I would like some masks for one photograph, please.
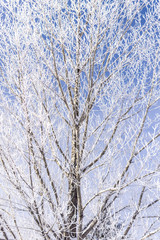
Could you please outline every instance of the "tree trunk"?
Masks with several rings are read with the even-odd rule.
[[[77,212],[78,206],[78,196],[80,192],[80,181],[79,172],[80,164],[79,145],[79,127],[78,123],[79,113],[79,88],[80,82],[79,84],[80,79],[79,72],[79,67],[76,72],[76,77],[74,95],[74,125],[72,131],[72,145],[71,162],[70,167],[69,186],[69,200],[68,209],[69,213],[68,215],[69,231],[69,235],[72,237],[77,237],[77,220],[78,210]]]

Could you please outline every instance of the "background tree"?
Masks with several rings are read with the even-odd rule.
[[[117,239],[160,239],[160,217],[159,158],[160,150],[159,146],[160,128],[159,116],[160,88],[159,59],[160,55],[159,42],[160,25],[159,12],[160,6],[159,1],[152,1],[76,0],[69,1],[65,0],[23,0],[6,0],[0,2],[0,69],[1,73],[0,94],[0,180],[0,234],[3,239],[46,239],[75,239],[79,240],[86,239]]]

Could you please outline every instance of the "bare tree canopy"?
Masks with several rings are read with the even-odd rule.
[[[160,240],[160,59],[160,4],[158,0],[120,0],[0,0],[0,159],[0,238],[7,240],[73,240],[119,240],[123,239],[136,240]]]

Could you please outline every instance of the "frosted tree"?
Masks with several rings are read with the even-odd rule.
[[[84,239],[88,240],[155,239],[160,239],[160,158],[160,114],[160,73],[159,69],[160,47],[160,6],[159,1],[89,0],[23,0],[1,0],[0,7],[0,158],[0,238],[5,239],[36,240],[59,240]]]

